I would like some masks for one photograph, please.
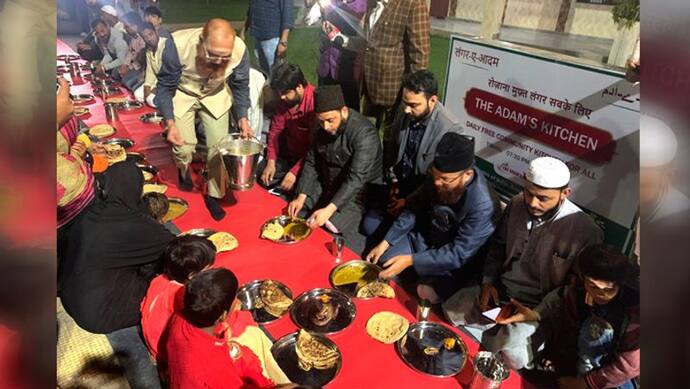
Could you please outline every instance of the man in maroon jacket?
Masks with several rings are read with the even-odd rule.
[[[268,136],[268,143],[265,167],[261,171],[261,182],[267,186],[279,185],[283,191],[291,192],[302,167],[304,159],[310,146],[310,135],[316,124],[314,110],[314,87],[307,82],[299,66],[294,64],[283,63],[274,68],[271,78],[271,86],[280,97],[280,101],[271,123]]]

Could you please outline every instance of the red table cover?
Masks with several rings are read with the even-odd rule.
[[[331,238],[325,231],[317,230],[305,241],[292,245],[279,245],[259,238],[261,225],[270,218],[283,213],[286,203],[257,186],[247,192],[234,192],[234,200],[224,204],[228,216],[216,223],[210,216],[198,191],[186,192],[179,191],[176,186],[177,177],[170,146],[161,136],[162,126],[140,122],[139,116],[155,111],[147,106],[138,110],[119,113],[119,122],[113,123],[117,130],[113,137],[135,140],[133,151],[141,152],[160,172],[160,178],[169,186],[166,196],[184,198],[189,204],[189,210],[174,222],[183,231],[196,228],[208,228],[232,233],[239,241],[239,248],[218,255],[216,265],[230,268],[237,276],[241,284],[258,279],[276,279],[290,288],[294,297],[310,289],[330,287],[329,273],[337,263],[329,250]],[[342,367],[335,379],[328,384],[327,388],[411,388],[455,388],[468,387],[473,371],[471,359],[479,349],[479,344],[458,329],[452,328],[466,343],[471,356],[459,375],[449,378],[437,378],[420,373],[407,366],[397,354],[394,345],[383,344],[370,338],[365,331],[366,322],[375,313],[383,310],[398,313],[414,323],[416,311],[416,300],[395,284],[396,298],[391,300],[379,298],[365,301],[355,298],[356,316],[353,323],[341,332],[329,336],[337,345],[342,355]],[[265,325],[265,329],[276,339],[298,330],[288,314],[274,322]],[[82,118],[89,126],[106,122],[102,100],[96,96],[96,102],[85,106],[91,110],[90,114]],[[502,388],[533,388],[514,371],[503,384]],[[90,83],[73,80],[71,94],[93,93]],[[74,50],[58,39],[57,54],[73,54]],[[343,254],[344,261],[359,258],[346,248]],[[432,313],[430,320],[438,322],[444,321]]]

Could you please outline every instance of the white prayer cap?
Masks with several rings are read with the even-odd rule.
[[[561,188],[567,185],[570,180],[570,173],[569,169],[565,163],[558,159],[550,157],[540,157],[531,161],[528,171],[525,178],[530,182],[541,187],[551,189]]]
[[[101,7],[100,11],[116,17],[118,16],[117,13],[117,11],[113,6],[109,5],[103,5],[105,6]]]
[[[651,168],[665,166],[672,162],[676,155],[678,147],[678,143],[675,135],[669,126],[659,119],[645,115],[640,115],[640,167]]]

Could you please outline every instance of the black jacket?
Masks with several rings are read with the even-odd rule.
[[[360,207],[364,207],[367,184],[382,184],[382,148],[380,139],[376,130],[369,120],[354,110],[350,110],[348,119],[344,130],[333,136],[321,129],[316,130],[311,148],[307,154],[303,168],[297,186],[297,193],[305,194],[313,199],[316,203],[325,205],[332,201],[340,210],[351,202]],[[321,187],[321,191],[318,190],[317,182]]]

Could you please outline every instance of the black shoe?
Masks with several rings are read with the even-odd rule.
[[[189,192],[193,191],[193,180],[192,182],[190,167],[189,169],[189,166],[183,176],[181,169],[178,169],[179,188],[180,190]]]
[[[219,221],[223,219],[226,215],[225,211],[219,204],[217,199],[209,196],[204,196],[204,200],[205,204],[211,215],[214,220]]]

